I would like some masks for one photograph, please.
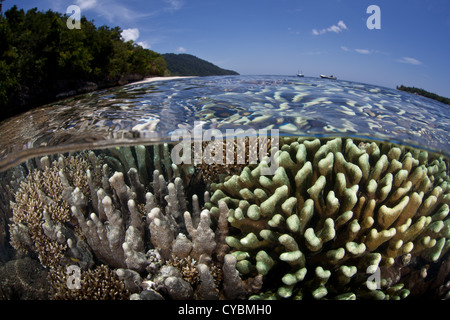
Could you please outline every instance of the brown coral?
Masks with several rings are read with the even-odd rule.
[[[198,175],[208,183],[221,181],[227,176],[239,173],[242,169],[253,161],[257,161],[259,152],[269,152],[273,140],[261,137],[245,137],[241,138],[230,138],[222,140],[202,141],[202,155],[201,162],[195,166],[196,171],[196,175]],[[194,143],[192,148],[194,153],[194,161],[196,153],[200,152]]]
[[[47,279],[48,271],[44,269],[40,263],[28,257],[24,257],[26,258],[8,261],[5,265],[0,267],[0,300],[43,300],[48,299],[48,293],[49,287]]]
[[[69,222],[72,218],[69,205],[64,197],[65,189],[61,177],[62,175],[73,185],[88,195],[88,182],[86,176],[86,171],[89,166],[86,160],[81,156],[70,156],[65,159],[61,157],[59,161],[55,161],[50,164],[47,157],[41,158],[43,170],[35,170],[28,175],[25,180],[21,182],[19,190],[15,194],[15,201],[10,203],[13,214],[12,221],[10,225],[11,235],[11,245],[21,252],[26,253],[30,252],[36,253],[44,266],[57,266],[63,257],[63,251],[68,248],[65,242],[51,241],[47,235],[45,226],[54,223],[61,224],[65,222]]]
[[[51,298],[55,300],[122,300],[129,299],[129,293],[123,281],[119,279],[115,272],[105,265],[100,265],[91,270],[85,271],[80,270],[79,287],[68,285],[72,279],[68,278],[75,276],[65,267],[58,267],[50,271],[49,278],[51,289]]]
[[[125,282],[125,287],[135,294],[144,288],[147,292],[152,279],[160,279],[158,288],[173,299],[196,297],[207,299],[218,298],[222,279],[227,283],[227,276],[221,277],[220,268],[228,251],[225,239],[228,233],[226,217],[228,210],[225,206],[213,217],[208,210],[201,210],[199,199],[195,194],[190,204],[185,197],[182,174],[189,174],[188,168],[182,169],[174,165],[164,164],[165,172],[171,171],[171,182],[157,170],[153,170],[153,180],[144,185],[140,179],[146,165],[142,162],[139,170],[132,164],[136,159],[130,156],[146,151],[142,147],[135,149],[113,149],[127,155],[120,158],[128,163],[124,166],[121,161],[115,163],[118,168],[131,167],[127,172],[111,171],[107,164],[99,165],[97,156],[93,151],[87,152],[86,168],[78,169],[76,160],[59,160],[50,164],[46,158],[41,159],[42,165],[34,171],[16,194],[17,203],[14,207],[14,222],[10,227],[16,247],[22,246],[29,252],[38,254],[42,264],[55,268],[72,264],[87,272],[97,263],[102,263],[112,268],[120,268],[117,272],[124,280],[129,274],[134,280]],[[158,266],[164,263],[173,253],[178,260],[177,265],[183,273],[165,276]],[[38,191],[26,198],[37,203],[28,209],[22,201],[27,189],[33,189],[33,185]],[[54,205],[65,214],[70,206],[70,215],[58,220],[53,217]],[[44,179],[47,185],[55,184],[61,194],[59,198],[41,184]],[[34,227],[31,232],[22,219],[28,219]],[[192,257],[197,261],[188,265],[184,261]],[[229,296],[236,286],[231,285],[225,295]],[[147,273],[148,282],[140,277]],[[71,298],[61,293],[58,298]],[[59,282],[64,283],[64,278],[59,275]],[[179,294],[179,288],[184,288],[184,294]],[[137,162],[146,160],[139,156]],[[47,204],[48,210],[41,209]],[[109,157],[108,162],[115,162]],[[183,276],[191,282],[184,281]]]
[[[191,257],[189,256],[182,258],[174,257],[166,262],[166,265],[172,266],[178,269],[182,275],[183,279],[195,287],[200,283],[200,274],[198,268],[200,263]],[[223,277],[221,267],[214,264],[209,264],[209,271],[214,280],[216,287],[220,286]]]

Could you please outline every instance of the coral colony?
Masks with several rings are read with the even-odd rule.
[[[26,298],[79,299],[397,299],[427,294],[445,298],[450,288],[444,281],[449,272],[448,250],[450,246],[450,181],[445,160],[427,152],[385,142],[358,141],[344,138],[323,139],[283,137],[277,146],[264,145],[278,165],[273,174],[262,174],[268,166],[268,157],[256,163],[214,165],[173,163],[170,155],[173,145],[135,146],[43,157],[34,161],[29,161],[9,172],[10,184],[1,186],[4,194],[1,203],[10,202],[10,210],[4,204],[0,207],[10,223],[2,223],[1,246],[11,245],[17,251],[16,258],[2,267],[9,280],[0,283],[0,296],[21,295]],[[10,265],[32,260],[34,270],[40,270],[34,279]],[[24,285],[35,282],[40,288],[26,289]]]

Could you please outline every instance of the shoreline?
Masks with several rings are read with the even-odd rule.
[[[136,84],[142,84],[157,81],[162,81],[186,78],[191,78],[197,76],[170,76],[166,77],[156,76],[150,76],[150,77],[135,81],[126,81],[126,83],[117,83],[106,85],[100,85],[102,84],[87,81],[83,81],[77,86],[72,87],[68,90],[64,90],[47,98],[37,99],[41,101],[31,101],[23,105],[0,111],[0,123],[15,116],[19,115],[34,109],[53,103],[69,98],[105,89]]]
[[[169,76],[167,77],[153,77],[145,78],[142,80],[134,82],[130,82],[127,84],[125,85],[130,85],[147,83],[157,81],[162,81],[171,80],[189,78],[193,78],[198,76]]]

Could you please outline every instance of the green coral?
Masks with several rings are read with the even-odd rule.
[[[228,220],[232,228],[226,240],[238,262],[236,266],[243,278],[257,274],[263,275],[266,292],[255,298],[281,297],[322,299],[326,298],[347,299],[364,298],[387,299],[405,298],[410,292],[397,281],[385,279],[386,270],[399,269],[414,260],[420,259],[435,262],[442,258],[449,249],[450,229],[449,209],[450,201],[450,186],[446,163],[443,159],[423,151],[387,143],[361,142],[357,144],[351,139],[319,139],[285,138],[279,150],[272,150],[279,164],[278,168],[272,176],[260,175],[261,167],[267,165],[264,161],[257,165],[245,167],[240,174],[229,177],[222,183],[212,185],[213,193],[207,206],[213,214],[218,214],[218,202],[223,199],[229,209]],[[381,285],[373,286],[368,279],[382,270]]]

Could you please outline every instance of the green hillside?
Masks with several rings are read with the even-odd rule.
[[[66,24],[68,16],[49,10],[43,13],[35,8],[25,11],[14,6],[0,16],[0,115],[5,118],[59,98],[139,80],[152,75],[162,76],[166,74],[166,64],[163,57],[158,53],[144,48],[131,41],[125,42],[120,35],[122,31],[119,27],[97,26],[83,16],[81,20],[81,29],[69,29]]]
[[[165,54],[162,54],[167,64],[167,68],[173,76],[203,76],[226,75],[240,75],[236,72],[231,70],[226,70],[219,67],[209,62],[192,55],[188,54],[178,54],[169,53]]]

